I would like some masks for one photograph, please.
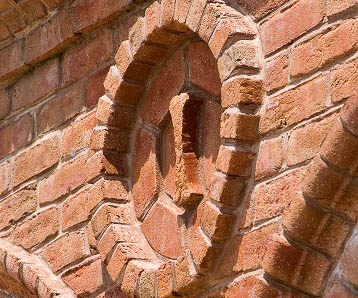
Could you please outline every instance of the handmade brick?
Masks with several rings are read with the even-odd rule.
[[[8,90],[6,89],[0,89],[0,120],[1,120],[7,116],[9,114],[11,106],[11,103]]]
[[[237,151],[229,147],[221,146],[219,152],[218,157],[216,163],[218,169],[230,175],[243,176],[248,176],[250,172],[253,157],[253,153],[247,152]]]
[[[358,41],[349,37],[358,35],[358,21],[350,19],[343,23],[337,27],[324,34],[322,34],[296,47],[292,55],[291,76],[296,77],[309,74],[325,66],[349,55],[357,51],[358,47]]]
[[[245,7],[254,17],[257,20],[261,19],[264,16],[273,10],[281,6],[290,0],[268,0],[260,2],[257,2],[249,0],[239,0],[238,3]]]
[[[26,27],[26,22],[17,9],[14,8],[7,10],[0,18],[1,21],[7,25],[12,34],[15,34],[22,30]]]
[[[22,58],[22,53],[23,39],[19,39],[18,41],[12,43],[8,46],[0,50],[0,65],[2,65],[0,72],[0,80],[4,80],[16,75],[22,72],[29,67],[25,64]]]
[[[357,98],[358,94],[357,91],[352,97],[348,99],[343,108],[340,115],[345,128],[349,130],[351,132],[356,135],[358,135],[358,106],[357,102],[358,96]]]
[[[40,61],[45,59],[62,50],[75,40],[77,38],[73,33],[72,14],[70,8],[66,8],[61,10],[46,23],[40,26],[28,34],[25,41],[24,51],[24,55],[26,63],[36,64]]]
[[[39,174],[51,167],[55,165],[59,161],[60,155],[60,139],[58,135],[54,135],[39,142],[21,153],[14,158],[14,162],[12,172],[12,184],[15,186],[29,179],[30,178]]]
[[[42,134],[57,127],[61,125],[65,122],[73,117],[81,111],[85,104],[85,92],[83,84],[81,84],[76,86],[65,94],[55,98],[47,102],[43,105],[37,109],[37,130],[38,134]]]
[[[9,161],[5,161],[1,163],[0,164],[0,195],[7,191],[10,183],[10,163]]]
[[[326,4],[326,14],[329,16],[333,16],[339,13],[341,13],[353,8],[357,6],[357,2],[354,0],[328,0]]]
[[[91,137],[90,144],[90,148],[94,150],[100,150],[120,152],[127,152],[129,145],[129,132],[122,129],[107,128],[105,127],[101,127],[93,130]]]
[[[41,243],[50,238],[54,237],[58,234],[59,226],[58,209],[55,207],[51,207],[22,222],[13,232],[10,237],[12,242],[16,245],[20,245],[26,249],[31,248]]]
[[[16,83],[13,87],[11,92],[12,100],[12,110],[17,110],[23,108],[27,108],[33,105],[52,93],[59,87],[59,59],[54,59],[41,66],[37,68],[32,72],[25,76]]]
[[[274,91],[288,85],[289,67],[288,69],[289,59],[288,52],[283,52],[278,56],[271,59],[266,63],[265,68],[265,86],[268,91]]]
[[[35,22],[46,15],[46,12],[41,1],[39,0],[26,0],[28,1],[24,1],[19,4],[19,8],[25,13],[27,20],[30,24]]]
[[[219,174],[215,174],[212,178],[212,187],[210,193],[211,198],[225,205],[235,207],[238,205],[242,198],[242,193],[244,186],[244,181],[239,178],[231,179],[226,178],[228,177],[223,177]]]
[[[49,265],[51,269],[55,272],[68,265],[89,255],[89,250],[85,242],[84,232],[73,232],[64,235],[52,242],[47,246],[43,249],[40,255]]]
[[[30,214],[36,210],[37,206],[37,201],[36,184],[34,183],[25,187],[19,191],[11,195],[0,202],[0,229],[7,227],[14,222],[16,222],[23,217]],[[1,171],[1,165],[0,168]]]
[[[112,32],[108,29],[102,29],[90,35],[88,38],[72,47],[64,53],[63,68],[63,85],[66,85],[75,81],[101,66],[112,58],[113,52],[113,47]]]
[[[316,113],[323,111],[326,107],[326,100],[328,95],[327,76],[320,76],[278,96],[269,99],[265,112],[260,123],[260,129],[261,133],[265,133],[297,123],[307,118]]]
[[[324,16],[324,8],[323,1],[302,0],[297,2],[296,4],[281,13],[278,13],[262,24],[260,28],[264,52],[266,56],[283,46],[291,42],[321,22]],[[302,18],[302,16],[306,16],[309,15],[309,18]]]
[[[98,101],[98,100],[101,96],[105,94],[104,83],[104,81],[109,70],[109,68],[107,67],[89,77],[88,82],[87,93],[86,104],[87,102],[87,107],[91,107],[97,105]]]
[[[258,180],[275,175],[279,172],[282,166],[283,162],[283,137],[279,137],[265,141],[260,144],[256,166],[255,179]]]

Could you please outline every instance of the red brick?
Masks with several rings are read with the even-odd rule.
[[[241,35],[249,37],[255,36],[254,30],[244,18],[241,16],[238,18],[226,18],[221,20],[217,26],[215,31],[210,39],[209,46],[215,58],[219,57],[221,52],[224,50],[228,40],[236,35]]]
[[[179,214],[172,205],[172,207],[168,206],[169,202],[159,201],[151,209],[148,214],[145,218],[142,225],[142,229],[145,236],[148,241],[155,250],[162,255],[172,259],[176,259],[182,252],[182,236],[180,227],[177,220]],[[162,235],[159,238],[158,235]]]
[[[343,276],[344,278],[355,286],[357,286],[358,284],[358,269],[356,265],[357,256],[358,248],[358,238],[356,235],[351,238],[347,244],[346,248],[344,249],[342,261],[342,270]]]
[[[50,176],[39,183],[39,200],[41,204],[50,202],[70,193],[70,192],[78,187],[84,183],[87,179],[86,166],[87,154],[84,154],[66,163],[65,163]]]
[[[331,98],[334,103],[336,103],[347,99],[354,98],[356,91],[356,83],[358,79],[358,61],[357,59],[347,63],[343,64],[331,71]]]
[[[157,281],[158,297],[167,297],[172,298],[172,285],[173,281],[171,264],[169,262],[165,262],[167,263],[162,264],[157,271]]]
[[[330,116],[308,124],[302,127],[292,130],[287,144],[287,164],[290,166],[304,162],[312,158],[319,153],[321,145],[328,131],[332,126],[338,115],[334,114]]]
[[[343,127],[342,122],[339,120],[335,122],[335,123],[331,129],[328,133],[324,142],[321,149],[321,155],[329,162],[335,166],[343,170],[350,171],[348,170],[354,171],[355,169],[354,163],[357,157],[358,153],[358,137],[354,136]]]
[[[25,41],[24,52],[25,62],[28,63],[35,64],[42,60],[43,60],[62,50],[77,38],[74,34],[73,29],[71,9],[67,8],[61,10],[48,21],[48,22],[32,31],[28,34]]]
[[[357,2],[354,0],[328,0],[326,4],[326,14],[329,16],[333,16],[339,13],[347,11],[357,6]]]
[[[201,39],[203,39],[207,44],[217,24],[218,11],[220,14],[220,8],[215,5],[215,3],[207,3],[206,7],[203,14],[200,26],[199,27],[198,33]],[[186,3],[181,5],[181,10],[176,10],[175,14],[177,15],[178,13],[177,19],[185,21],[191,2],[190,0],[182,0],[180,1]],[[185,5],[186,6],[188,7],[184,9]],[[176,3],[180,3],[178,0]]]
[[[75,28],[76,32],[80,31],[81,32],[87,31],[94,27],[98,26],[110,20],[115,18],[132,4],[132,0],[124,0],[120,1],[110,0],[102,0],[98,1],[90,0],[81,0],[75,4],[74,13]]]
[[[192,83],[207,91],[216,96],[220,96],[221,86],[217,64],[215,59],[210,50],[206,44],[202,42],[191,42],[188,47],[189,71],[189,78]]]
[[[139,234],[136,229],[131,226],[126,226],[119,224],[110,224],[101,237],[98,244],[98,249],[101,255],[102,260],[106,260],[108,255],[116,244],[121,242],[132,243],[140,243],[140,238]]]
[[[297,193],[300,189],[302,185],[301,184],[305,176],[305,170],[298,170],[291,173],[264,184],[259,185],[254,189],[251,201],[255,202],[255,220],[258,222],[278,216],[282,215],[285,209],[289,204],[293,200],[297,197]]]
[[[42,18],[46,15],[46,12],[41,1],[39,0],[26,0],[28,1],[24,1],[19,4],[19,7],[26,16],[27,22],[31,24]]]
[[[7,191],[9,187],[10,183],[10,163],[9,161],[5,161],[1,163],[0,164],[0,195]]]
[[[7,116],[10,112],[11,103],[8,90],[6,89],[0,89],[0,120],[1,120]]]
[[[62,277],[64,281],[75,293],[79,297],[87,297],[101,288],[105,284],[104,277],[104,273],[102,268],[101,259],[97,258],[93,258],[84,264],[66,272]]]
[[[54,92],[59,86],[59,59],[55,59],[37,68],[32,72],[24,77],[13,86],[12,93],[12,110],[17,110],[23,108],[27,108],[40,101],[40,100]]]
[[[0,41],[4,41],[10,37],[11,36],[10,32],[7,27],[3,24],[1,24],[0,27]]]
[[[40,255],[49,265],[51,269],[55,272],[68,265],[89,255],[89,250],[85,242],[84,232],[73,232],[64,235],[52,242],[47,246],[43,249]]]
[[[230,285],[225,293],[225,298],[233,298],[237,297],[248,298],[267,298],[280,297],[278,290],[272,286],[266,283],[265,281],[255,277],[251,276],[239,281],[237,284]],[[286,297],[292,297],[290,295]]]
[[[100,151],[93,155],[89,160],[87,164],[87,169],[90,174],[89,177],[93,178],[101,174],[113,175],[123,177],[128,177],[129,174],[128,169],[128,165],[127,156],[124,154],[120,154],[117,152],[106,152]]]
[[[97,105],[98,101],[98,100],[101,96],[105,94],[104,81],[109,70],[108,66],[95,74],[89,77],[88,84],[87,93],[86,104],[87,102],[87,107],[91,107]]]
[[[244,181],[238,178],[232,179],[227,179],[227,177],[222,176],[219,174],[215,174],[212,178],[211,188],[210,193],[210,197],[215,200],[227,206],[237,207],[242,198],[242,192],[244,188]]]
[[[98,68],[111,59],[113,54],[113,47],[112,32],[108,29],[102,29],[90,35],[88,38],[72,47],[64,53],[63,68],[63,85],[66,85],[86,75],[92,71]]]
[[[13,9],[8,9],[0,18],[2,22],[6,24],[12,34],[15,34],[22,30],[26,27],[26,23],[24,19],[21,15],[18,10],[10,6]]]
[[[178,51],[170,58],[162,68],[150,88],[141,111],[141,115],[144,121],[147,121],[157,126],[162,119],[163,119],[169,108],[169,103],[172,98],[179,93],[184,83],[184,55],[183,51]],[[172,88],[166,88],[169,84]]]
[[[191,3],[186,20],[186,24],[193,32],[197,32],[202,18],[202,15],[206,6],[207,2],[208,1],[202,0],[192,0]]]
[[[94,129],[91,136],[90,145],[91,150],[100,150],[120,152],[127,152],[129,145],[129,132],[122,129],[112,128],[107,128],[101,125],[101,127]]]
[[[269,99],[265,112],[260,123],[260,130],[263,134],[274,130],[295,124],[315,114],[324,110],[326,106],[326,102],[328,94],[328,90],[326,81],[328,77],[324,76],[320,76],[278,96]]]
[[[23,217],[34,212],[37,208],[37,201],[36,184],[34,183],[25,187],[19,191],[13,194],[1,201],[0,206],[0,229],[7,227],[14,222],[16,222]]]
[[[327,286],[323,295],[328,298],[344,297],[345,298],[355,298],[357,295],[351,291],[348,287],[344,285],[343,280],[338,277],[335,277],[335,278],[331,280]]]
[[[281,88],[286,86],[288,84],[289,68],[288,69],[289,59],[288,52],[284,52],[268,61],[265,66],[265,86],[268,91],[274,91]]]
[[[176,175],[176,157],[175,146],[172,145],[175,144],[174,131],[172,123],[165,128],[163,135],[164,145],[164,155],[165,153],[164,161],[165,167],[163,175],[164,181],[165,190],[167,194],[174,198],[175,197],[176,187],[175,183]]]
[[[0,128],[0,138],[2,141],[0,144],[0,158],[1,158],[13,152],[30,143],[33,137],[33,117],[29,114],[25,114],[25,115],[17,119],[13,122],[11,122],[7,125]]]
[[[316,248],[329,254],[335,258],[340,254],[342,244],[350,231],[350,226],[345,223],[342,219],[334,215],[330,214],[312,206],[311,206],[301,195],[293,199],[283,219],[283,225],[287,234],[292,238],[300,242]]]
[[[53,99],[45,103],[45,104],[38,108],[37,113],[37,130],[40,135],[48,131],[61,125],[65,122],[73,117],[81,111],[84,106],[84,92],[84,86],[81,84],[72,89],[68,92],[63,95]]]
[[[50,208],[42,211],[22,222],[21,225],[17,226],[13,233],[12,233],[10,237],[13,244],[20,245],[26,249],[31,248],[41,243],[50,238],[54,237],[58,234],[59,226],[58,210],[55,206]]]
[[[61,155],[64,156],[74,153],[84,148],[89,145],[92,131],[97,124],[96,114],[93,112],[75,121],[68,127],[63,131],[61,146]]]
[[[203,174],[205,185],[208,186],[210,185],[213,175],[216,171],[216,161],[218,154],[221,142],[220,133],[220,127],[221,115],[222,109],[220,104],[212,100],[206,100],[204,104],[204,117],[202,127],[203,127],[202,138],[202,160]]]
[[[285,240],[276,234],[268,245],[268,249],[263,262],[263,267],[265,271],[277,280],[283,281],[284,283],[305,291],[313,295],[318,295],[321,287],[326,279],[326,273],[329,268],[329,261],[322,256],[313,254],[307,251],[303,251],[302,249],[294,247]]]
[[[265,0],[261,1],[243,0],[239,0],[238,3],[243,6],[249,11],[251,15],[253,15],[256,20],[260,19],[267,14],[273,10],[281,6],[290,0]]]
[[[44,3],[48,10],[52,11],[53,10],[57,8],[59,8],[63,6],[66,0],[42,0],[43,4]]]
[[[141,261],[133,260],[128,263],[128,264],[125,270],[123,280],[121,284],[121,289],[125,295],[128,295],[128,297],[133,296],[135,297],[137,293],[137,282],[139,279],[141,274],[145,269],[149,269],[154,267],[150,264],[152,263]]]
[[[275,15],[263,24],[260,28],[264,52],[266,56],[281,47],[291,42],[321,22],[324,16],[324,8],[323,1],[319,0],[317,1],[305,0],[301,0],[288,9]],[[311,17],[301,17],[309,15]]]
[[[230,175],[243,176],[249,176],[251,170],[251,166],[253,158],[253,154],[249,152],[237,151],[230,147],[220,146],[220,148],[216,164],[218,169]]]
[[[100,98],[97,108],[97,117],[99,121],[106,125],[126,129],[130,129],[134,124],[136,116],[136,110],[132,107],[123,105],[115,104],[106,96]]]
[[[322,34],[296,47],[293,53],[291,68],[291,76],[296,77],[308,74],[353,53],[357,51],[358,47],[358,41],[349,37],[358,35],[358,20],[348,20],[339,26],[328,32],[329,33]]]
[[[221,138],[240,140],[246,142],[251,142],[255,141],[258,136],[258,126],[260,118],[256,115],[251,115],[240,113],[239,110],[230,109],[225,111],[222,115],[221,120]]]
[[[262,83],[263,82],[244,78],[235,78],[228,82],[224,83],[222,87],[222,106],[225,108],[235,105],[260,105],[262,101],[264,93]]]
[[[53,166],[59,161],[60,155],[60,140],[58,135],[53,135],[44,140],[40,141],[33,146],[24,151],[15,157],[12,172],[12,184],[15,186],[27,180],[32,177],[37,175],[41,173],[47,169]]]
[[[283,161],[283,137],[279,137],[262,142],[261,142],[256,165],[255,179],[258,180],[268,177],[272,176],[280,171]]]
[[[351,132],[356,135],[358,135],[358,106],[357,102],[358,96],[357,98],[358,94],[357,91],[352,97],[348,99],[343,108],[340,115],[345,128],[349,130]]]
[[[143,128],[141,128],[137,133],[135,151],[134,155],[133,174],[132,182],[133,184],[133,190],[134,204],[138,218],[142,216],[145,209],[148,204],[158,192],[158,179],[159,177],[157,160],[155,156],[156,144],[156,139],[152,134]]]
[[[19,39],[18,41],[12,43],[8,46],[0,50],[0,65],[4,66],[0,69],[0,80],[4,80],[9,78],[22,72],[29,67],[25,64],[22,58],[22,52],[23,40]]]
[[[91,223],[94,234],[96,238],[104,231],[107,226],[114,223],[125,224],[127,225],[132,224],[134,219],[132,218],[130,210],[127,205],[114,206],[108,205],[104,205],[100,207],[100,208],[93,217]]]

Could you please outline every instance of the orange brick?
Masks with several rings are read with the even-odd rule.
[[[274,91],[283,87],[288,84],[289,69],[288,70],[289,58],[288,53],[284,52],[278,56],[271,59],[266,63],[265,68],[265,85],[268,91]]]
[[[7,191],[10,183],[10,163],[9,161],[5,161],[1,163],[0,164],[0,195]]]

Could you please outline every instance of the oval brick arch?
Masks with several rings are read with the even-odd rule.
[[[259,108],[263,95],[262,83],[256,76],[261,69],[255,29],[243,15],[223,4],[198,0],[190,1],[169,1],[152,3],[146,10],[144,17],[138,19],[130,31],[128,40],[122,42],[116,55],[116,65],[112,66],[105,81],[106,95],[100,98],[97,110],[98,126],[94,129],[91,140],[91,147],[102,159],[107,183],[126,178],[131,201],[117,204],[111,201],[104,190],[104,203],[91,222],[98,244],[98,248],[111,279],[122,285],[122,291],[131,296],[150,297],[192,296],[210,286],[210,274],[230,234],[235,217],[233,212],[240,202],[239,198],[251,173],[251,168],[255,154],[253,149],[258,136]]]
[[[306,177],[301,192],[294,198],[283,218],[283,235],[274,234],[263,262],[263,268],[270,277],[279,282],[314,296],[333,297],[344,295],[348,297],[356,297],[357,293],[353,288],[357,286],[357,266],[355,244],[356,235],[353,231],[357,221],[358,210],[358,98],[356,94],[345,103],[336,122],[327,135],[321,147],[320,153],[313,159],[308,167]],[[343,261],[337,266],[341,256]]]
[[[4,297],[56,297],[74,298],[75,296],[72,290],[68,288],[60,278],[53,274],[53,272],[36,256],[30,254],[20,247],[16,246],[5,240],[1,239],[0,242],[0,295],[4,294]]]

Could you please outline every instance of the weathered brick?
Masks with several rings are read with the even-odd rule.
[[[248,152],[234,150],[233,148],[222,146],[221,145],[216,163],[218,169],[230,175],[243,176],[248,176],[250,173],[252,161],[254,156],[252,153]]]
[[[2,65],[0,72],[0,80],[4,80],[9,78],[20,73],[29,67],[25,64],[22,58],[22,52],[23,40],[19,39],[18,41],[12,43],[8,46],[0,50],[0,65]]]
[[[26,0],[28,1],[24,1],[19,4],[19,8],[25,13],[27,20],[30,24],[35,22],[46,15],[46,12],[40,0]]]
[[[98,100],[101,96],[105,94],[104,81],[109,70],[109,68],[107,67],[89,77],[88,82],[87,93],[86,104],[87,102],[87,107],[91,107],[97,105],[98,101]]]
[[[100,258],[92,258],[82,265],[78,266],[73,269],[66,272],[62,277],[65,283],[74,291],[77,296],[81,298],[86,297],[100,289],[105,284],[104,275]]]
[[[342,297],[349,298],[353,298],[357,296],[351,289],[346,286],[341,278],[336,275],[332,278],[327,286],[323,295],[328,298]]]
[[[192,83],[207,91],[216,96],[220,96],[221,90],[221,83],[219,78],[219,74],[216,61],[210,50],[206,44],[202,42],[193,42],[188,45],[189,72],[189,78]]]
[[[354,134],[358,136],[358,103],[357,105],[358,101],[357,102],[358,97],[358,93],[356,92],[353,96],[348,99],[343,108],[340,114],[344,127]]]
[[[19,227],[18,225],[10,237],[13,244],[20,245],[26,249],[31,248],[43,242],[50,237],[54,237],[58,234],[59,226],[58,210],[56,207],[52,207],[43,211],[22,222]]]
[[[262,24],[260,28],[264,52],[266,56],[279,48],[291,42],[321,22],[324,16],[324,8],[323,1],[319,0],[317,1],[305,0],[301,0],[285,11],[278,13]],[[306,16],[311,16],[303,19],[302,16]]]
[[[80,150],[89,145],[92,131],[97,124],[96,114],[93,112],[75,121],[68,127],[63,131],[61,146],[61,155],[64,156],[75,153]]]
[[[321,144],[325,137],[328,131],[332,126],[338,115],[334,114],[330,116],[308,124],[302,127],[292,130],[287,144],[287,164],[290,166],[304,162],[312,158],[319,153]]]
[[[202,15],[204,11],[207,1],[203,0],[192,0],[191,3],[186,20],[186,24],[193,32],[197,32],[201,21]]]
[[[65,4],[66,0],[42,0],[43,4],[44,3],[48,10],[52,11],[53,10],[57,8],[59,8],[63,6]]]
[[[53,166],[59,161],[60,155],[60,139],[58,135],[54,135],[40,141],[33,146],[24,151],[18,155],[14,157],[14,162],[12,170],[12,181],[13,187],[27,180],[32,177],[37,175],[41,173],[47,169]]]
[[[19,191],[11,195],[0,202],[0,229],[7,227],[14,222],[16,222],[24,216],[28,215],[35,211],[37,207],[37,203],[36,184],[34,183],[25,187]]]
[[[102,126],[93,130],[92,133],[90,143],[90,148],[94,150],[100,150],[120,152],[127,152],[129,145],[129,141],[130,139],[128,131],[121,129],[107,128]]]
[[[152,207],[148,214],[145,218],[142,225],[142,229],[145,236],[148,241],[154,249],[162,255],[172,259],[176,259],[180,255],[182,254],[182,235],[180,227],[177,220],[179,214],[174,208],[166,205],[170,203],[164,201],[162,202],[159,201]],[[159,234],[162,237],[158,237]]]
[[[243,78],[234,78],[228,82],[223,84],[222,89],[222,106],[225,108],[234,105],[241,105],[239,104],[248,105],[260,105],[262,101],[263,97],[263,89],[262,82],[260,81]]]
[[[6,26],[3,24],[1,24],[0,27],[0,41],[4,41],[10,37],[11,35],[10,36],[10,32],[7,27],[8,26]]]
[[[10,163],[9,161],[5,161],[1,163],[0,164],[0,195],[7,191],[9,187],[10,183]]]
[[[2,141],[0,144],[0,158],[1,158],[23,147],[30,143],[33,137],[33,132],[34,130],[33,125],[33,117],[29,114],[25,114],[25,115],[6,125],[0,128],[0,138]]]
[[[358,48],[358,41],[349,37],[358,35],[358,20],[348,20],[332,30],[324,34],[319,35],[308,41],[296,47],[292,55],[291,76],[296,77],[309,74],[352,53],[356,52]]]
[[[262,142],[259,149],[256,166],[255,179],[258,180],[268,177],[272,176],[280,171],[283,163],[283,137],[279,137]]]
[[[265,86],[268,91],[274,91],[283,87],[287,85],[288,83],[289,70],[288,66],[289,62],[289,57],[288,52],[284,52],[279,55],[273,58],[268,61],[265,66]]]
[[[27,108],[40,101],[40,100],[54,92],[59,86],[59,59],[54,59],[39,67],[29,74],[25,76],[13,86],[11,93],[12,95],[12,110],[17,110],[23,108]]]
[[[327,76],[320,76],[278,96],[269,99],[266,109],[260,123],[260,129],[261,133],[265,133],[297,123],[307,118],[316,113],[323,111],[326,107],[326,100],[328,95]]]
[[[47,203],[55,200],[75,189],[86,181],[88,173],[86,173],[86,166],[87,154],[82,154],[82,155],[62,165],[61,168],[57,169],[52,175],[45,179],[40,181],[39,186],[39,198],[40,204]]]
[[[244,181],[239,178],[231,179],[226,178],[228,177],[223,177],[219,174],[215,174],[212,179],[212,186],[210,192],[210,196],[215,200],[225,205],[230,206],[236,207],[242,199],[242,193],[244,186]]]
[[[113,47],[112,32],[108,29],[102,29],[92,34],[86,39],[72,47],[64,53],[63,68],[63,85],[66,85],[84,76],[103,65],[106,62],[110,60],[113,54]]]
[[[339,13],[341,13],[353,8],[357,6],[357,2],[354,0],[328,0],[326,3],[326,14],[329,16],[333,16]]]
[[[2,14],[0,18],[2,22],[6,24],[12,34],[15,34],[22,30],[26,27],[26,23],[24,19],[21,15],[19,11],[13,7],[10,6],[8,10],[3,14]]]
[[[62,50],[77,38],[74,34],[73,29],[71,9],[66,8],[61,10],[46,23],[40,26],[28,34],[25,41],[24,52],[24,58],[26,63],[36,64],[40,61],[45,59]]]
[[[83,84],[80,84],[75,87],[63,95],[55,98],[47,102],[43,105],[37,109],[37,130],[40,135],[50,130],[59,126],[65,122],[73,117],[80,112],[85,104],[85,92]]]
[[[332,70],[331,75],[331,98],[334,103],[336,103],[347,99],[354,98],[356,91],[356,83],[358,79],[358,61],[357,59],[347,63],[343,64]]]
[[[120,1],[110,0],[102,0],[98,1],[90,0],[81,0],[76,3],[74,10],[74,16],[75,28],[76,32],[82,32],[87,31],[92,28],[100,25],[110,20],[115,18],[126,9],[129,9],[130,4],[132,4],[132,0],[124,0]]]
[[[162,264],[158,269],[156,273],[157,279],[158,297],[172,297],[172,285],[173,281],[171,264],[167,262],[167,263]]]
[[[163,119],[169,108],[169,103],[172,98],[179,93],[184,83],[184,55],[183,51],[178,51],[173,55],[161,69],[160,72],[153,83],[147,96],[141,111],[141,115],[144,120],[156,125]],[[166,88],[169,84],[172,88]]]
[[[52,242],[47,246],[43,249],[40,255],[48,263],[52,270],[56,272],[65,266],[70,264],[76,261],[89,255],[89,250],[85,242],[84,232],[73,232],[64,235]]]
[[[342,263],[342,272],[345,279],[351,283],[356,286],[358,285],[358,271],[355,263],[356,257],[357,259],[358,238],[355,234],[348,242],[343,254]]]
[[[326,273],[329,268],[329,261],[324,257],[320,255],[314,255],[311,253],[300,248],[294,247],[285,240],[276,234],[275,234],[267,246],[268,248],[263,263],[263,267],[266,272],[276,279],[285,282],[285,283],[303,290],[312,295],[318,295],[320,289],[326,278]],[[298,273],[301,278],[297,279],[295,277]],[[301,261],[303,257],[303,262]]]
[[[11,106],[11,103],[8,90],[6,89],[0,89],[0,120],[1,120],[7,116],[9,114]]]

